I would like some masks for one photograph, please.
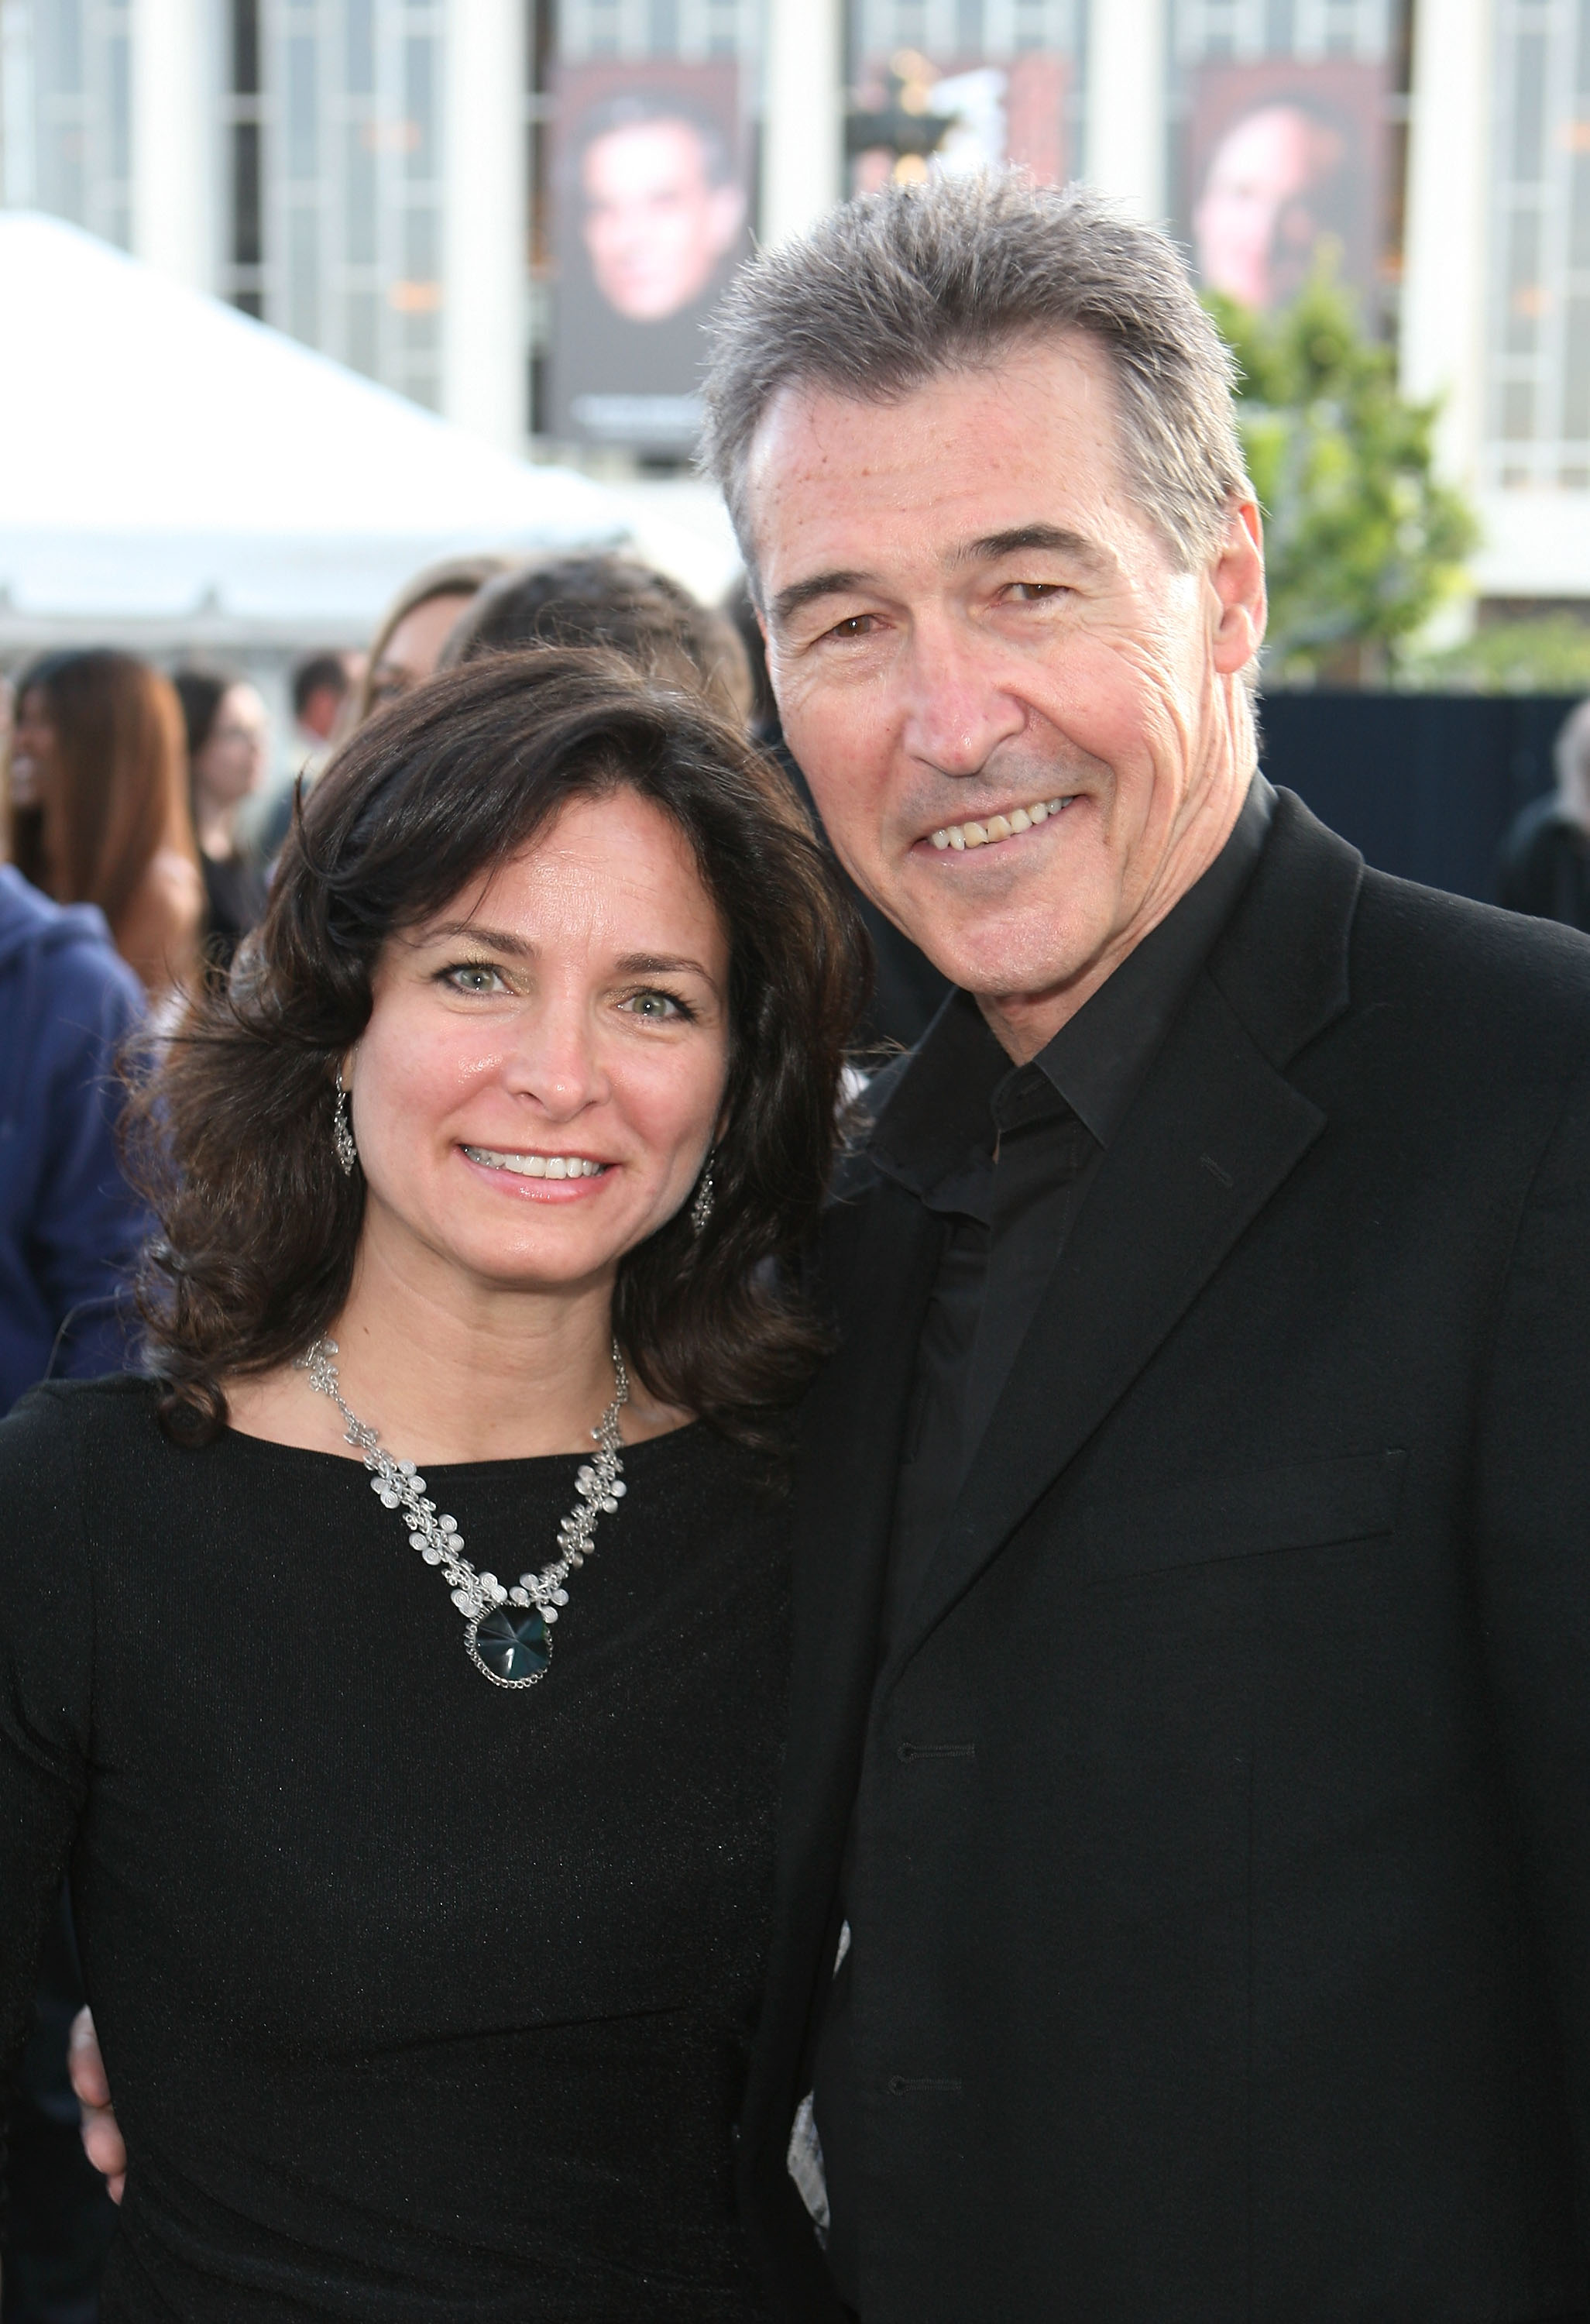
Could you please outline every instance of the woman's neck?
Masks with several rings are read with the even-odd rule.
[[[473,1289],[451,1268],[434,1284],[388,1265],[365,1243],[346,1306],[333,1326],[342,1397],[395,1456],[430,1465],[589,1452],[593,1429],[614,1395],[610,1281],[547,1295]],[[258,1379],[227,1383],[232,1425],[242,1433],[314,1450],[347,1452],[337,1407],[312,1388],[304,1371],[294,1364]],[[631,1443],[678,1425],[689,1416],[657,1404],[634,1379],[620,1433]]]

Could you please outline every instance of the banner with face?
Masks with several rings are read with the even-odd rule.
[[[1260,312],[1273,311],[1296,294],[1328,244],[1343,280],[1371,301],[1379,281],[1388,170],[1388,67],[1349,60],[1272,60],[1250,65],[1203,65],[1193,75],[1181,176],[1182,225],[1200,283]]]
[[[553,436],[687,458],[698,432],[703,322],[749,245],[749,186],[735,63],[650,60],[632,65],[585,64],[561,68],[555,79],[554,177],[556,281],[550,368],[549,429]]]

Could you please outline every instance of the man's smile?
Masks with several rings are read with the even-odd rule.
[[[979,818],[941,826],[927,835],[927,843],[934,851],[960,853],[1001,844],[1038,826],[1072,804],[1072,795],[1060,795]]]

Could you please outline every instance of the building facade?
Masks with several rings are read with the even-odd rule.
[[[726,268],[751,235],[776,241],[850,188],[927,166],[864,127],[931,109],[955,118],[939,167],[1015,157],[1042,175],[1087,177],[1173,227],[1209,279],[1257,301],[1282,297],[1323,238],[1398,347],[1409,391],[1442,398],[1442,460],[1482,509],[1478,587],[1494,600],[1590,600],[1590,0],[0,0],[0,201],[62,216],[505,446],[611,420],[611,444],[647,456],[640,421],[624,434],[613,414],[683,409],[658,327],[669,295],[686,321],[716,280],[706,259],[670,294],[623,244],[638,160],[694,125],[702,158],[699,209],[713,264]],[[611,323],[620,394],[559,395],[569,346]]]

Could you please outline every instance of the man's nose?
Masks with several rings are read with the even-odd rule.
[[[1003,686],[993,657],[951,624],[920,629],[913,641],[903,740],[910,754],[946,776],[963,778],[978,775],[999,744],[1013,738],[1024,726],[1021,703]]]

